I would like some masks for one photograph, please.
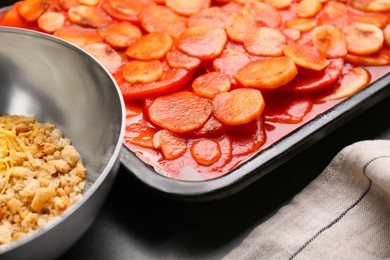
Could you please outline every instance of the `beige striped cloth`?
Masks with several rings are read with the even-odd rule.
[[[241,244],[227,255],[224,259],[359,259],[390,259],[390,141],[380,140],[358,142],[347,147],[338,153],[326,169],[288,204],[280,209],[270,218],[258,226],[243,240]]]

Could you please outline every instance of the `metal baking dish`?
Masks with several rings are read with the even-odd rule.
[[[232,171],[225,175],[215,179],[202,181],[186,181],[171,179],[163,176],[157,173],[149,166],[136,157],[127,147],[123,146],[120,156],[121,163],[138,179],[151,188],[171,197],[183,199],[198,200],[209,200],[222,198],[238,192],[267,174],[272,173],[272,171],[293,157],[357,116],[361,113],[390,95],[390,72],[386,75],[375,81],[365,88],[350,98],[344,100],[319,116],[308,122],[259,153]]]

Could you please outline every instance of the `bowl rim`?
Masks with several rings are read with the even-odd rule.
[[[58,225],[77,211],[95,192],[101,185],[108,176],[118,160],[122,148],[125,131],[126,117],[126,110],[124,100],[119,87],[112,75],[98,60],[81,48],[74,44],[52,35],[27,29],[4,26],[0,26],[0,33],[5,33],[20,34],[31,37],[53,42],[79,53],[85,56],[97,65],[96,66],[108,76],[114,87],[120,103],[122,117],[120,131],[115,147],[109,160],[98,177],[92,184],[83,194],[82,198],[69,207],[64,212],[57,216],[41,227],[35,230],[30,232],[18,239],[9,243],[0,246],[0,256],[13,250],[41,236]]]

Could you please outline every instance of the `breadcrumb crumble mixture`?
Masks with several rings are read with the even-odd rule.
[[[38,123],[34,117],[14,116],[0,116],[0,245],[11,242],[30,232],[39,228],[58,215],[82,197],[82,193],[85,184],[86,170],[82,162],[80,155],[70,143],[69,139],[63,137],[62,132],[50,123]]]

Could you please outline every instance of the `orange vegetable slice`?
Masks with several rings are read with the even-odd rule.
[[[336,59],[329,59],[329,65],[324,69],[319,71],[315,71],[301,67],[298,68],[298,75],[291,81],[287,84],[280,89],[284,91],[299,92],[311,92],[319,90],[332,85],[336,83],[339,79],[342,73],[344,66],[344,61],[341,57]]]
[[[210,5],[211,0],[165,0],[165,2],[166,6],[173,10],[175,12],[181,15],[188,16],[193,15],[200,12],[201,10],[209,7]]]
[[[185,133],[201,127],[208,119],[211,115],[212,107],[210,102],[208,99],[200,97],[191,92],[185,91],[181,91],[163,96],[157,97],[149,108],[149,119],[155,124],[161,127],[176,133]]]
[[[217,94],[229,91],[231,86],[230,80],[228,76],[222,73],[218,72],[210,72],[197,77],[192,83],[192,87],[194,91],[197,95],[209,98],[214,98]]]
[[[80,3],[79,4],[83,5],[92,6],[96,6],[102,1],[100,0],[76,0]]]
[[[209,25],[218,28],[224,29],[227,21],[229,17],[229,13],[220,7],[212,7],[201,10],[200,12],[199,12],[189,17],[187,21],[187,26],[190,27],[201,25]]]
[[[388,24],[389,20],[389,19],[388,15],[381,13],[366,13],[362,14],[358,13],[359,14],[352,13],[351,16],[354,22],[358,22],[372,24],[382,29]]]
[[[249,31],[252,27],[256,26],[256,22],[252,12],[248,10],[244,10],[233,14],[228,18],[225,29],[228,37],[232,40],[240,43],[244,42]]]
[[[131,22],[135,24],[138,24],[139,22],[139,17],[138,19],[139,12],[135,12],[134,14],[125,14],[121,12],[118,11],[112,7],[108,1],[109,0],[102,0],[101,9],[103,10],[110,16],[114,19],[123,22]]]
[[[130,23],[126,22],[119,22],[115,23],[111,23],[107,25],[100,27],[98,30],[99,35],[103,38],[103,40],[109,44],[114,47],[127,47],[133,42],[141,38],[142,34],[141,30],[136,26]]]
[[[141,10],[155,4],[152,0],[108,0],[109,3],[112,8],[117,11],[125,15],[130,15],[130,16],[134,15],[138,15]]]
[[[123,76],[127,82],[132,83],[147,83],[154,82],[160,79],[163,74],[163,68],[161,63],[159,60],[147,61],[140,61],[134,60],[127,63],[123,68]]]
[[[50,0],[25,0],[20,3],[17,7],[17,9],[21,17],[22,17],[27,21],[32,22],[37,20],[50,6]]]
[[[111,73],[113,73],[118,70],[118,69],[122,64],[122,58],[118,53],[117,51],[116,51],[108,45],[104,43],[93,43],[83,46],[84,51],[85,50],[94,57]]]
[[[229,125],[241,125],[249,122],[260,116],[265,106],[264,100],[262,95],[260,91],[255,89],[249,88],[239,88],[233,90],[229,92],[221,93],[216,95],[212,102],[213,106],[213,113],[216,118],[223,123]]]
[[[113,75],[118,84],[122,93],[123,97],[127,100],[145,98],[154,97],[160,95],[166,94],[179,89],[185,86],[192,78],[194,71],[177,68],[171,68],[166,62],[162,62],[163,68],[163,74],[159,80],[155,82],[147,83],[143,83],[133,84],[129,83],[125,80],[123,76],[123,72],[119,70]]]
[[[347,44],[345,36],[342,31],[338,28],[332,25],[325,25],[315,28],[311,33],[314,46],[321,52],[324,53],[327,58],[333,58],[342,57],[347,54]]]
[[[172,133],[167,130],[164,129],[159,131],[154,135],[153,139],[153,143],[155,148],[161,148],[162,153],[165,159],[170,160],[172,160],[178,158],[184,154],[187,149],[186,140],[186,139],[178,136]]]
[[[191,137],[198,138],[215,138],[220,137],[226,133],[229,128],[229,126],[223,124],[219,121],[212,115],[210,117],[204,125],[200,128],[185,134]]]
[[[246,38],[243,43],[244,47],[250,54],[262,56],[281,56],[286,45],[287,38],[278,30],[266,27],[253,27],[249,32]]]
[[[138,40],[130,44],[126,51],[126,55],[132,58],[142,60],[149,60],[160,59],[165,57],[166,53],[171,49],[173,45],[173,41],[172,37],[168,34],[164,32],[160,33],[151,33],[143,36]]]
[[[301,32],[308,32],[312,30],[318,25],[318,21],[316,19],[310,18],[295,18],[297,19],[292,19],[285,22],[286,27],[290,29],[296,29],[300,31]]]
[[[0,25],[3,26],[8,26],[22,28],[31,28],[31,23],[22,18],[18,11],[18,7],[21,3],[22,2],[17,2],[6,11],[0,12]]]
[[[124,142],[127,144],[133,144],[148,148],[154,148],[153,140],[155,135],[157,131],[155,127],[150,123],[142,117],[139,117],[138,120],[131,120],[126,123],[126,129],[124,137]]]
[[[100,8],[91,6],[87,6],[79,5],[81,6],[71,7],[68,11],[68,17],[71,22],[82,26],[97,28],[97,27],[105,25],[111,22],[112,18],[102,10]]]
[[[381,51],[378,53],[373,55],[367,56],[363,56],[351,54],[347,54],[344,58],[346,61],[354,65],[361,66],[378,66],[389,65],[390,63],[390,58],[388,52],[387,54],[385,50],[383,52]]]
[[[146,31],[150,33],[157,32],[166,32],[172,36],[172,37],[177,38],[182,32],[185,29],[186,25],[185,19],[175,13],[170,9],[164,6],[156,5],[152,5],[142,10],[139,15],[139,19],[142,26]]]
[[[302,0],[298,5],[296,11],[297,15],[300,17],[304,18],[313,17],[317,15],[322,9],[322,3],[316,0]]]
[[[246,6],[246,8],[252,12],[253,12],[256,22],[258,22],[262,23],[271,28],[275,28],[280,27],[282,23],[282,19],[280,14],[275,8],[270,5],[266,3],[260,2],[249,2]]]
[[[78,1],[76,0],[58,0],[58,2],[60,6],[61,7],[65,10],[69,10],[72,7],[78,6],[80,5]]]
[[[194,142],[191,147],[190,150],[192,156],[198,164],[206,166],[208,166],[212,165],[218,161],[221,156],[221,150],[218,143],[212,140],[206,139],[202,139]]]
[[[264,0],[264,2],[268,4],[277,9],[285,9],[290,7],[292,2],[292,0]]]
[[[197,58],[189,56],[176,48],[171,49],[166,55],[166,59],[169,65],[174,68],[181,68],[189,70],[197,68],[200,64],[201,60]]]
[[[238,71],[235,77],[243,86],[248,87],[252,87],[264,90],[269,89],[274,89],[282,86],[286,84],[292,80],[298,73],[297,68],[295,64],[291,58],[285,57],[272,57],[274,58],[269,58],[250,62],[245,66]]]
[[[85,28],[80,26],[74,25],[70,26],[64,26],[60,28],[54,32],[54,36],[56,36],[72,43],[79,46],[83,46],[87,44],[93,43],[97,43],[102,42],[102,40],[98,33],[96,29],[92,28]]]
[[[385,0],[351,0],[350,3],[350,5],[354,8],[358,9],[362,11],[371,12],[385,12],[390,11],[390,2],[389,2]]]
[[[297,29],[287,28],[282,30],[283,34],[289,39],[295,41],[299,40],[301,37],[301,31]]]
[[[199,58],[203,60],[213,59],[221,54],[224,48],[227,41],[227,37],[225,31],[221,29],[210,26],[204,25],[200,25],[202,26],[197,26],[186,28],[178,38],[177,47],[182,51],[186,53],[191,56]]]
[[[65,17],[62,13],[58,12],[50,11],[51,12],[46,12],[39,17],[37,21],[38,23],[39,28],[46,32],[51,33],[62,27],[65,21]]]
[[[291,43],[286,46],[284,50],[285,56],[290,57],[296,64],[308,69],[316,70],[318,71],[324,69],[328,64],[328,62],[325,55],[319,52],[315,47],[307,45],[300,45],[295,43]]]
[[[371,74],[364,68],[358,67],[350,69],[347,73],[342,76],[341,80],[334,88],[331,94],[324,97],[318,101],[326,101],[339,99],[344,98],[351,96],[368,85],[371,79]]]
[[[382,48],[384,42],[384,38],[382,30],[378,27],[374,25],[370,24],[354,22],[349,27],[345,28],[345,32],[347,44],[347,48],[349,52],[353,54],[364,55],[370,54],[374,53],[378,51]]]
[[[390,24],[389,24],[383,29],[384,37],[385,41],[388,46],[390,46]]]

